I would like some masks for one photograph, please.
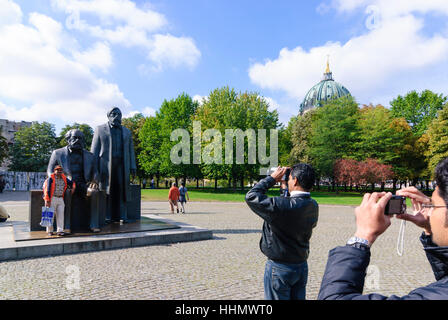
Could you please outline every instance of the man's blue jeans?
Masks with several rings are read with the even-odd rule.
[[[306,292],[306,287],[308,275],[308,266],[306,261],[299,264],[288,264],[275,262],[271,260],[267,260],[265,268],[264,280],[265,300],[305,300]]]

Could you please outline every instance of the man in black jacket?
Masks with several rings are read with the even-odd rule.
[[[268,258],[265,269],[264,282],[265,300],[282,300],[305,299],[308,274],[307,260],[309,253],[309,241],[312,234],[312,229],[317,225],[318,215],[318,205],[310,196],[310,192],[315,180],[315,174],[313,168],[306,164],[298,164],[293,166],[287,182],[290,196],[270,197],[266,195],[267,190],[282,180],[287,168],[279,168],[270,176],[262,180],[249,191],[246,196],[246,202],[251,209],[264,220],[260,249]]]
[[[355,209],[357,229],[354,237],[350,239],[346,246],[336,248],[330,251],[329,256],[318,299],[357,299],[361,300],[400,299],[428,299],[435,300],[448,299],[448,214],[447,210],[448,198],[448,157],[437,165],[435,172],[435,178],[437,186],[430,199],[414,187],[406,188],[398,191],[397,194],[410,198],[413,205],[414,215],[407,214],[397,215],[397,218],[409,221],[424,229],[420,239],[435,276],[436,282],[424,287],[418,288],[412,291],[408,295],[401,297],[394,295],[388,297],[378,294],[372,294],[362,295],[365,277],[370,258],[370,247],[379,235],[383,233],[391,224],[389,216],[384,214],[385,206],[393,194],[380,193],[366,194],[360,206]]]

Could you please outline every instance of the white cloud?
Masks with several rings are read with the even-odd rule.
[[[20,23],[23,15],[21,9],[17,4],[10,0],[0,0],[0,28],[2,25],[15,24]]]
[[[109,69],[113,62],[112,54],[110,49],[108,45],[104,43],[98,42],[91,48],[83,52],[75,52],[74,57],[77,61],[86,66],[93,68],[97,68],[105,72]]]
[[[149,53],[149,58],[154,61],[158,69],[162,69],[165,64],[172,67],[178,67],[181,65],[186,65],[191,69],[196,66],[201,55],[200,51],[196,47],[193,40],[190,38],[179,38],[168,34],[166,35],[158,34],[154,36],[154,40],[152,48]]]
[[[178,37],[168,34],[159,33],[168,25],[166,18],[161,14],[148,8],[143,9],[139,8],[131,0],[94,0],[90,1],[70,0],[51,0],[54,7],[67,13],[68,17],[66,21],[67,28],[78,30],[112,44],[119,45],[129,48],[134,47],[140,47],[146,50],[148,58],[154,66],[150,68],[139,66],[147,71],[161,71],[165,67],[176,68],[185,66],[191,69],[196,66],[201,56],[200,52],[192,38],[186,37]],[[95,17],[100,20],[95,24],[82,18],[86,16]]]
[[[194,101],[198,102],[200,106],[204,101],[206,101],[208,100],[208,96],[194,95],[192,99]]]
[[[114,104],[124,109],[124,113],[129,108],[130,104],[116,85],[98,77],[92,72],[91,67],[99,65],[92,62],[94,54],[90,55],[90,61],[80,61],[89,57],[88,53],[74,53],[79,59],[75,59],[71,56],[63,53],[66,44],[77,43],[64,32],[62,25],[50,17],[32,12],[29,16],[29,25],[14,23],[0,27],[0,89],[0,99],[4,101],[0,105],[0,118],[7,118],[13,120],[62,121],[66,123],[83,122],[95,125],[105,121],[107,109]],[[106,67],[107,63],[102,63],[101,67]],[[96,52],[101,51],[101,46]]]
[[[428,20],[423,14],[434,10],[448,16],[448,1],[425,1],[409,0],[385,1],[381,0],[373,1],[334,0],[333,5],[342,14],[350,13],[359,10],[369,18],[368,13],[364,10],[369,6],[376,6],[379,10],[369,12],[381,15],[381,23],[373,28],[367,29],[361,34],[343,43],[337,42],[328,42],[307,50],[299,46],[293,49],[282,48],[277,58],[252,64],[249,69],[249,75],[252,82],[263,88],[284,91],[289,97],[301,101],[309,88],[321,80],[325,67],[326,56],[330,54],[330,64],[334,79],[347,87],[360,103],[379,102],[386,104],[390,101],[372,101],[377,96],[385,96],[385,90],[389,90],[387,96],[403,94],[410,90],[418,88],[423,82],[416,74],[423,75],[428,79],[431,75],[423,73],[439,64],[448,65],[448,37],[441,32],[435,33],[431,37],[421,32]],[[436,80],[425,81],[425,85],[432,84],[439,86]],[[445,72],[443,67],[439,72]]]
[[[268,104],[269,106],[268,110],[270,111],[277,110],[281,107],[280,106],[273,98],[269,97],[264,97],[264,98]]]

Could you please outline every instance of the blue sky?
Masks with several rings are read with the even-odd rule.
[[[447,95],[448,39],[448,2],[439,0],[337,0],[305,1],[165,0],[144,1],[114,0],[0,0],[0,75],[0,119],[48,121],[54,123],[59,131],[63,125],[77,121],[95,126],[107,120],[105,114],[111,105],[120,106],[126,116],[140,111],[147,115],[153,114],[165,99],[171,99],[184,92],[197,98],[208,95],[211,90],[227,85],[239,91],[255,91],[266,97],[272,108],[278,110],[281,121],[285,123],[298,112],[298,106],[309,88],[321,80],[328,54],[335,80],[347,87],[359,102],[389,105],[390,100],[411,90],[430,89]]]

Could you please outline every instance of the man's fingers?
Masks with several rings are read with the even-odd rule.
[[[363,199],[361,205],[368,202],[371,196],[371,195],[370,193],[366,193],[365,195],[364,193]]]
[[[408,198],[416,200],[422,203],[431,203],[431,198],[430,198],[419,192],[420,193],[416,193],[405,191],[403,191],[399,194],[402,196],[408,197]]]
[[[413,215],[405,213],[403,214],[396,215],[396,218],[399,219],[408,221],[412,222],[416,222],[417,217]]]
[[[382,209],[386,209],[385,208],[388,202],[392,197],[393,196],[392,193],[388,192],[388,193],[383,192],[379,201],[378,200],[378,204]]]

